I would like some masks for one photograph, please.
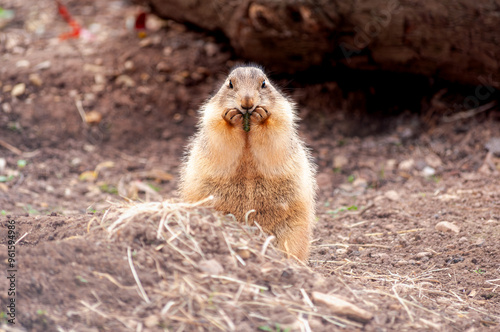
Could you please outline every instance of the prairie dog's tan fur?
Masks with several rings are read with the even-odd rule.
[[[242,66],[233,70],[217,93],[202,106],[198,131],[191,142],[186,160],[182,169],[180,191],[182,198],[189,202],[196,202],[213,194],[215,208],[225,213],[232,213],[240,221],[244,221],[246,211],[255,210],[248,220],[255,220],[266,232],[275,236],[280,249],[301,260],[307,259],[309,252],[309,243],[315,215],[315,171],[308,152],[297,133],[295,108],[294,104],[272,85],[261,69],[253,66]],[[247,133],[243,128],[243,115],[246,111],[250,113],[250,129]]]

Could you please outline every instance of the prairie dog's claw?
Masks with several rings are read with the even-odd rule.
[[[241,124],[243,119],[243,115],[239,110],[235,109],[227,109],[222,115],[223,119],[230,124],[234,126]]]
[[[269,117],[270,113],[264,108],[259,106],[260,107],[256,107],[254,111],[251,113],[251,117],[250,118],[252,123],[261,123],[265,121]]]

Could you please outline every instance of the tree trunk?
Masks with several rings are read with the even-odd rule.
[[[222,31],[229,39],[234,49],[244,58],[261,63],[275,70],[290,72],[302,71],[313,66],[345,66],[358,69],[395,71],[440,77],[450,81],[479,85],[488,85],[500,89],[500,0],[355,0],[351,1],[337,0],[244,0],[145,0],[159,16],[182,22],[187,22],[205,29]]]

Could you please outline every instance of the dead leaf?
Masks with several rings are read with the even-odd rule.
[[[115,166],[115,163],[112,161],[105,161],[100,163],[96,166],[95,171],[96,173],[100,172],[102,169],[107,168],[111,168]]]
[[[85,171],[79,175],[79,180],[81,181],[85,181],[92,182],[96,180],[98,175],[98,172],[94,171]]]
[[[8,192],[9,188],[5,183],[0,183],[0,190],[6,192]]]

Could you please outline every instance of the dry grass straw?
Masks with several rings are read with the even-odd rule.
[[[343,295],[348,301],[352,301],[383,317],[388,307],[397,308],[401,326],[409,328],[437,328],[452,324],[464,315],[464,306],[481,313],[471,300],[443,288],[434,274],[446,269],[431,268],[416,275],[407,276],[389,272],[386,274],[367,272],[368,264],[345,260],[322,263],[340,266],[332,268],[341,278],[323,278],[309,268],[285,258],[273,245],[273,239],[262,232],[259,226],[248,226],[251,216],[249,211],[245,225],[235,222],[234,218],[223,216],[200,206],[210,202],[209,197],[206,201],[194,204],[163,202],[115,204],[104,215],[98,229],[105,229],[111,240],[126,242],[128,263],[141,301],[142,315],[157,315],[162,325],[174,330],[203,330],[244,331],[264,328],[268,330],[315,331],[330,331],[336,327],[349,328],[363,328],[363,324],[332,314],[328,307],[311,300],[313,291]],[[141,309],[136,309],[130,319],[137,322],[136,327],[146,323],[140,317]],[[144,268],[145,257],[154,257],[156,268]],[[109,275],[104,275],[108,280],[120,288],[129,289],[130,285],[125,286]],[[141,282],[141,277],[155,275],[155,284]],[[438,303],[437,298],[450,304],[444,307]],[[496,279],[489,281],[493,287],[499,286]],[[99,308],[100,315],[104,313],[104,307]],[[352,265],[359,265],[359,269],[352,269]],[[133,258],[132,249],[137,255]],[[376,248],[386,246],[372,245]]]
[[[402,275],[388,271],[387,275],[365,271],[358,274],[354,273],[352,269],[342,271],[347,279],[364,280],[370,280],[372,287],[352,290],[357,298],[363,298],[365,302],[377,303],[379,296],[396,300],[400,303],[402,309],[406,314],[408,321],[407,326],[414,328],[418,327],[424,328],[418,324],[422,323],[426,326],[436,329],[440,329],[445,325],[456,323],[457,319],[466,317],[467,313],[464,308],[481,313],[487,317],[500,318],[492,314],[479,309],[472,299],[465,296],[462,297],[451,290],[446,290],[440,282],[438,277],[432,275],[449,269],[446,268],[438,269],[431,267],[419,274],[406,275]],[[494,322],[495,326],[499,323]],[[369,295],[375,295],[375,298]],[[355,263],[351,262],[350,266]]]
[[[101,224],[107,231],[109,238],[124,241],[131,236],[136,239],[154,233],[154,244],[138,246],[139,241],[127,242],[127,255],[130,268],[136,282],[139,295],[145,306],[157,308],[148,312],[155,312],[164,324],[174,329],[192,329],[231,331],[254,330],[258,328],[284,329],[289,328],[294,331],[311,331],[311,319],[342,327],[361,327],[362,325],[344,318],[331,315],[326,307],[315,306],[309,297],[316,279],[323,279],[308,268],[286,258],[272,245],[272,238],[263,233],[258,226],[250,226],[238,223],[229,217],[219,215],[201,205],[209,202],[210,198],[197,204],[166,202],[114,204],[103,216]],[[160,267],[155,270],[145,270],[138,254],[132,258],[131,249],[157,255]],[[160,283],[154,287],[141,281],[140,275],[157,274]],[[117,285],[116,280],[107,275],[108,280]],[[137,317],[138,324],[142,321]],[[251,219],[251,213],[246,217]]]

